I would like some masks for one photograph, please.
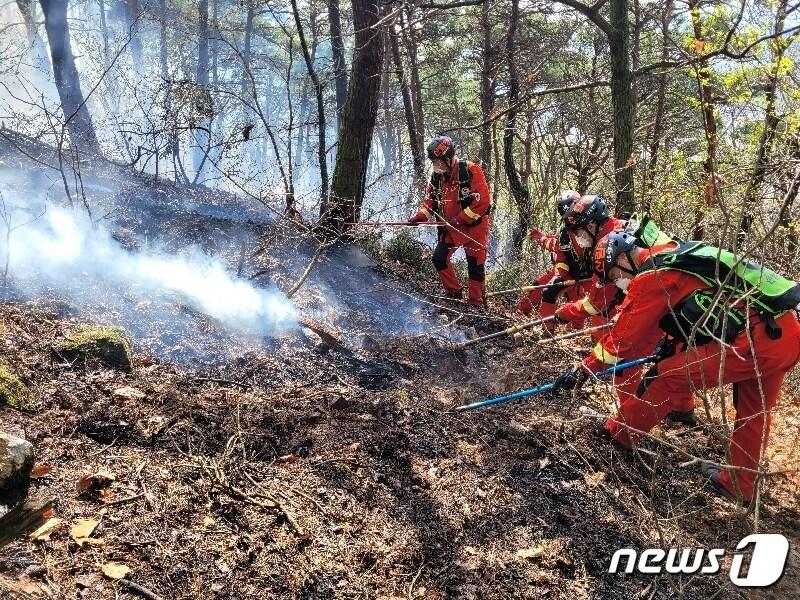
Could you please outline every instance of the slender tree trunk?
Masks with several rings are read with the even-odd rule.
[[[197,95],[203,96],[210,94],[209,85],[209,65],[210,61],[209,50],[209,7],[208,0],[199,0],[198,7],[198,58],[196,71],[195,82],[198,88]],[[203,116],[194,132],[196,145],[193,154],[193,164],[195,171],[195,182],[202,180],[206,155],[209,149],[211,120],[209,116]]]
[[[634,106],[632,88],[632,75],[630,67],[629,45],[630,29],[628,13],[629,0],[610,0],[610,23],[612,32],[609,38],[611,65],[611,94],[613,107],[614,137],[614,156],[615,182],[617,190],[617,204],[616,209],[619,213],[635,211],[633,167],[635,161],[633,153]]]
[[[341,126],[341,117],[347,96],[347,73],[343,40],[342,38],[340,17],[339,0],[327,0],[327,4],[333,61],[333,67],[335,80],[336,98],[337,132]]]
[[[377,0],[353,0],[352,4],[355,36],[355,49],[347,99],[343,112],[330,200],[322,206],[321,224],[331,233],[344,231],[345,223],[359,221],[365,188],[368,162],[378,106],[378,97],[384,57],[384,34],[383,25],[378,25],[382,4]]]
[[[326,154],[326,123],[324,107],[323,86],[314,67],[314,59],[309,51],[297,5],[297,0],[291,0],[296,25],[308,73],[314,86],[317,105],[317,118],[318,140],[319,145],[318,156],[321,186],[320,199],[321,206],[325,204],[328,194],[328,176]],[[314,53],[316,49],[316,35],[313,36]]]
[[[291,133],[294,125],[294,116],[291,89],[291,85],[293,68],[294,46],[294,37],[289,37],[288,61],[286,73],[286,92],[288,115],[286,146],[287,150],[286,171],[286,183],[285,214],[291,218],[299,216],[296,206],[296,201],[294,183],[293,154],[292,145],[292,137]]]
[[[655,192],[655,177],[661,140],[663,134],[666,104],[666,94],[668,81],[667,72],[663,71],[659,76],[658,81],[657,101],[649,150],[649,162],[647,168],[645,188],[642,205],[644,212],[649,212],[651,208],[651,200]],[[662,36],[661,61],[664,62],[668,59],[670,39],[669,27],[672,19],[673,0],[665,0],[662,16],[661,29]]]
[[[384,162],[382,172],[384,175],[388,175],[392,172],[395,152],[395,135],[392,120],[392,116],[389,89],[389,79],[388,75],[383,77],[381,85],[382,91],[383,122],[384,120],[383,128],[384,132],[383,143],[383,150]]]
[[[764,124],[757,148],[753,172],[744,194],[742,217],[737,238],[737,247],[742,249],[746,237],[751,229],[757,207],[762,185],[767,172],[776,130],[780,120],[776,113],[776,98],[781,76],[781,70],[786,68],[783,64],[783,58],[791,39],[784,40],[780,37],[784,29],[787,7],[787,0],[781,0],[776,13],[774,31],[776,38],[772,43],[773,51],[773,63],[765,87],[765,97],[766,103]]]
[[[716,155],[718,145],[717,126],[711,81],[711,71],[707,60],[700,60],[696,69],[696,74],[703,118],[706,142],[706,157],[703,164],[704,182],[704,188],[703,199],[697,204],[693,234],[693,239],[702,240],[704,236],[704,226],[703,221],[706,209],[717,204],[717,194]],[[699,6],[700,0],[689,0],[689,5],[695,42],[695,49],[698,54],[705,53],[705,39],[701,23]]]
[[[409,67],[411,79],[411,89],[413,96],[413,104],[416,123],[416,129],[420,138],[424,140],[425,136],[424,118],[422,98],[422,87],[419,73],[418,48],[418,41],[412,18],[411,6],[406,5],[406,9],[409,23],[407,29],[404,23],[404,17],[401,11],[400,16],[401,30],[403,33],[403,39],[409,59]]]
[[[36,4],[30,0],[16,0],[16,4],[25,25],[28,42],[31,48],[33,56],[38,60],[43,60],[49,62],[46,46],[38,30],[38,25],[36,21]]]
[[[492,122],[492,137],[493,159],[491,164],[493,165],[493,175],[491,179],[492,187],[492,197],[497,198],[500,181],[500,172],[502,163],[497,131],[497,120]]]
[[[491,126],[489,122],[495,101],[495,89],[493,73],[495,56],[495,51],[492,45],[492,30],[489,15],[493,0],[484,0],[481,10],[482,51],[482,64],[480,86],[480,98],[483,123],[481,127],[481,142],[478,160],[486,173],[491,172]]]
[[[787,233],[787,256],[795,257],[798,256],[798,229],[797,224],[792,218],[792,209],[795,201],[800,190],[800,179],[796,177],[797,173],[795,170],[789,172],[789,186],[786,192],[786,198],[780,214],[780,224]],[[800,160],[800,129],[796,129],[789,137],[788,146],[790,150],[789,154],[790,160],[797,164]]]
[[[159,0],[160,42],[160,68],[162,80],[167,81],[168,77],[168,56],[167,33],[167,9],[166,0]]]
[[[100,155],[100,149],[90,114],[81,89],[79,77],[71,47],[69,29],[67,20],[68,0],[40,0],[45,18],[45,27],[51,54],[51,63],[65,121],[65,126],[73,146],[84,153]]]
[[[246,74],[242,76],[241,91],[242,98],[249,98],[248,91],[249,88],[246,73],[250,71],[252,59],[252,47],[253,25],[255,13],[254,4],[253,0],[248,0],[245,24],[244,42],[242,54],[243,68]]]
[[[528,190],[521,181],[514,162],[514,150],[513,146],[518,109],[511,107],[506,116],[506,124],[503,141],[505,171],[517,211],[517,221],[512,232],[512,246],[515,257],[521,252],[526,233],[530,227],[531,213],[530,197]],[[512,6],[509,27],[506,42],[506,60],[509,76],[509,86],[508,105],[513,107],[517,104],[519,95],[519,84],[516,66],[515,43],[514,39],[519,18],[519,0],[512,0]]]
[[[126,24],[129,29],[131,38],[129,46],[134,68],[137,72],[142,73],[144,64],[143,59],[143,48],[141,38],[138,31],[139,27],[139,21],[142,11],[141,0],[123,0],[123,7],[125,15]]]
[[[389,33],[391,51],[396,70],[397,77],[402,96],[405,118],[411,149],[415,181],[412,189],[424,180],[425,170],[423,151],[423,142],[417,129],[411,93],[405,74],[396,31],[392,29]]]

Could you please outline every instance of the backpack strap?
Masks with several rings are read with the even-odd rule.
[[[471,205],[472,199],[471,178],[471,174],[467,160],[461,159],[458,161],[459,183],[459,199],[462,210],[463,209]]]

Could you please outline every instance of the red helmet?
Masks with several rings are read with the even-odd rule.
[[[567,228],[572,229],[584,227],[592,222],[599,224],[603,223],[610,216],[606,202],[600,195],[586,195],[571,204],[564,216],[564,220]]]
[[[448,136],[436,136],[427,147],[427,155],[430,160],[438,159],[451,159],[455,154],[455,142]]]
[[[560,217],[564,217],[573,202],[580,200],[581,196],[577,191],[571,190],[563,191],[557,202],[557,211]]]

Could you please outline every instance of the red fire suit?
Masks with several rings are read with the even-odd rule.
[[[534,228],[530,235],[546,250],[550,252],[554,268],[535,280],[534,285],[544,285],[551,282],[556,278],[563,280],[571,280],[566,255],[559,249],[558,236],[554,234],[545,234]],[[555,312],[555,304],[551,302],[543,302],[542,295],[546,288],[542,288],[528,291],[519,302],[517,306],[518,311],[528,316],[535,308],[542,317],[552,316]],[[570,302],[578,297],[576,286],[555,288],[554,299],[564,294]]]
[[[626,446],[636,444],[642,432],[648,432],[671,411],[685,412],[693,407],[692,389],[734,383],[735,424],[730,441],[731,466],[720,474],[720,481],[734,496],[739,490],[746,501],[752,497],[755,477],[762,451],[762,435],[768,435],[772,411],[776,405],[784,376],[800,360],[800,325],[795,311],[789,311],[775,320],[783,332],[779,339],[770,339],[759,315],[751,314],[750,331],[741,332],[729,347],[713,341],[677,353],[653,366],[645,375],[643,382],[637,373],[623,372],[615,383],[622,381],[619,414],[604,425],[617,441]],[[593,373],[619,361],[649,355],[663,334],[658,325],[660,319],[694,291],[709,287],[698,278],[680,271],[663,270],[644,272],[631,281],[626,299],[621,306],[618,321],[583,362]],[[667,247],[659,246],[648,251],[653,254]]]
[[[463,288],[452,266],[451,259],[453,253],[460,247],[464,248],[467,260],[469,281],[468,294],[470,304],[482,305],[484,301],[485,263],[487,257],[490,222],[488,212],[492,202],[484,173],[480,166],[468,161],[467,165],[470,175],[470,190],[459,190],[459,172],[458,161],[453,160],[450,173],[443,174],[440,181],[441,203],[437,199],[436,190],[429,184],[419,211],[412,219],[427,218],[441,218],[449,222],[457,220],[456,226],[448,225],[439,228],[439,239],[432,258],[441,280],[449,295],[458,295]]]
[[[559,290],[558,294],[548,293],[543,298],[541,290],[533,290],[517,306],[524,313],[526,308],[540,304],[539,313],[543,318],[556,314],[562,319],[572,323],[573,328],[580,327],[586,319],[591,318],[592,326],[607,323],[611,307],[615,304],[618,297],[618,290],[613,284],[601,285],[596,277],[592,277],[591,281],[584,281],[568,289]],[[580,274],[576,272],[576,262],[591,259],[593,247],[583,249],[577,241],[575,232],[566,230],[575,256],[561,249],[555,236],[544,236],[536,240],[551,252],[556,272],[562,280],[581,279]],[[600,226],[595,238],[595,242],[610,233],[623,228],[625,222],[615,217],[610,217]],[[556,310],[558,296],[566,297],[568,303],[560,309]],[[555,323],[551,322],[544,325],[551,330],[555,329]]]

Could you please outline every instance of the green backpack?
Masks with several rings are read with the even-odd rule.
[[[746,327],[746,314],[732,306],[743,301],[765,318],[768,336],[777,340],[782,333],[774,319],[788,310],[800,308],[800,285],[757,263],[744,261],[734,254],[726,250],[695,241],[681,243],[675,250],[655,254],[641,265],[639,272],[656,271],[664,269],[677,270],[698,277],[711,288],[696,291],[680,302],[659,324],[669,335],[687,341],[688,333],[697,325],[695,340],[699,345],[715,338],[730,343]],[[720,288],[723,293],[718,295]]]

